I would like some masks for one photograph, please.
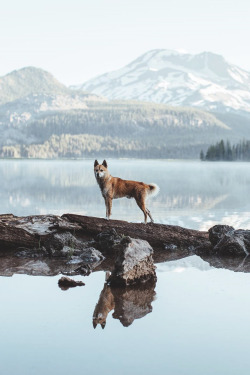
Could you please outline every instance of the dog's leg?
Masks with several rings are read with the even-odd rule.
[[[108,199],[104,198],[105,202],[106,212],[106,218],[108,221],[108,205],[107,200]]]
[[[108,217],[109,219],[111,215],[112,205],[112,200],[113,199],[109,198],[108,203]]]
[[[149,210],[146,208],[147,213],[152,223],[154,223],[154,221]]]
[[[106,209],[106,217],[108,221],[111,215],[112,205],[112,198],[108,197],[105,199]]]
[[[144,202],[143,198],[138,198],[137,197],[136,202],[139,207],[143,212],[144,214],[144,223],[147,224],[147,210],[145,204],[145,200]]]

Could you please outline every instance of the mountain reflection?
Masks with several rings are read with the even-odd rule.
[[[129,326],[135,321],[133,320],[142,318],[152,311],[152,303],[156,295],[155,288],[157,282],[149,282],[142,284],[125,288],[117,287],[115,288],[110,286],[105,283],[100,295],[98,302],[96,305],[93,315],[93,327],[95,328],[99,323],[103,329],[105,328],[108,315],[113,309],[114,311],[112,317],[119,320],[125,328]]]
[[[168,213],[176,212],[190,215],[190,210],[202,213],[216,209],[223,210],[233,209],[237,211],[247,211],[246,203],[249,192],[249,176],[246,163],[223,164],[214,164],[194,162],[170,162],[166,160],[110,160],[109,167],[111,174],[122,178],[157,183],[161,189],[160,194],[149,202],[158,221]],[[0,168],[1,184],[0,189],[1,211],[21,216],[33,214],[74,212],[82,213],[92,216],[105,216],[104,204],[93,174],[93,160],[67,160],[63,161],[25,160],[0,160]],[[122,199],[114,202],[113,217],[134,221],[141,220],[141,216],[133,200]]]

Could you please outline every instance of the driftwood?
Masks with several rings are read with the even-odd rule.
[[[208,232],[203,232],[195,230],[187,229],[178,226],[159,224],[154,224],[150,223],[146,224],[138,223],[130,223],[125,221],[113,220],[108,220],[99,218],[83,216],[71,214],[66,214],[61,217],[68,220],[71,223],[75,223],[81,226],[82,230],[87,234],[93,237],[102,232],[111,229],[115,229],[117,233],[123,235],[148,241],[154,250],[161,249],[172,250],[174,246],[184,249],[201,246],[206,246],[210,245],[208,236]]]
[[[196,250],[207,252],[211,245],[208,236],[208,232],[201,232],[170,225],[129,223],[124,221],[110,220],[99,218],[68,214],[62,216],[48,215],[42,215],[23,217],[16,217],[11,214],[6,215],[0,215],[0,275],[10,275],[16,273],[23,273],[35,275],[54,275],[61,273],[68,276],[80,274],[86,275],[93,271],[102,269],[112,271],[114,267],[116,254],[115,245],[121,241],[125,236],[136,239],[145,240],[151,245],[154,251],[152,259],[155,263],[182,258],[191,254]]]
[[[25,217],[16,217],[12,215],[0,215],[0,251],[18,250],[16,249],[22,247],[31,249],[43,246],[53,233],[59,233],[70,232],[82,240],[89,241],[96,237],[99,233],[111,230],[115,230],[120,235],[144,240],[148,241],[155,251],[162,250],[166,253],[174,254],[177,250],[187,252],[201,247],[205,249],[211,245],[208,236],[208,232],[202,232],[170,225],[154,224],[129,223],[124,221],[112,220],[107,220],[100,218],[68,214],[61,216],[62,217],[50,215],[31,216]]]
[[[124,221],[110,220],[110,221],[100,218],[68,214],[62,216],[48,215],[43,215],[23,217],[16,217],[12,214],[0,215],[0,275],[10,276],[16,273],[23,273],[33,275],[55,275],[60,273],[68,276],[80,274],[87,275],[94,270],[113,271],[115,262],[117,245],[126,236],[137,239],[146,240],[152,247],[154,251],[153,256],[154,263],[180,259],[194,254],[198,255],[213,266],[219,268],[227,268],[235,271],[250,272],[250,231],[244,230],[235,230],[231,227],[220,225],[215,226],[207,232],[203,232],[170,225],[129,223]]]

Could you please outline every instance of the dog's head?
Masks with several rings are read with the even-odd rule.
[[[102,313],[99,313],[97,317],[93,317],[93,328],[95,329],[99,323],[101,325],[102,329],[104,329],[106,325],[106,318],[108,317],[104,316],[103,315]]]
[[[107,163],[105,159],[102,163],[103,164],[98,164],[100,163],[96,160],[95,159],[94,166],[94,171],[96,178],[104,178],[108,176],[109,174],[107,167]]]

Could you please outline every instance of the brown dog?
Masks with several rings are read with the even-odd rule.
[[[115,303],[113,294],[111,288],[105,283],[97,304],[96,305],[93,315],[93,326],[95,329],[98,324],[102,325],[101,326],[103,330],[104,329],[106,325],[106,321],[109,313],[111,311],[115,308]]]
[[[106,218],[109,219],[111,215],[112,204],[112,200],[115,199],[125,197],[130,198],[134,198],[137,204],[144,214],[144,219],[145,225],[147,222],[147,216],[153,221],[150,211],[146,207],[145,202],[147,197],[157,195],[159,191],[159,187],[155,184],[146,184],[141,182],[126,180],[111,176],[107,168],[107,163],[105,159],[102,164],[99,164],[97,160],[95,160],[94,165],[94,171],[97,182],[100,188],[105,201],[106,209]]]

